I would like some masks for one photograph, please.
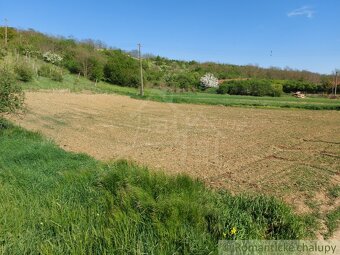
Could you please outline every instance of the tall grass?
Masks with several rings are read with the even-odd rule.
[[[0,130],[0,254],[216,254],[218,239],[298,239],[308,236],[309,227],[304,217],[295,215],[290,208],[275,199],[262,196],[253,197],[247,196],[234,196],[224,191],[211,191],[198,181],[182,175],[176,176],[168,176],[162,173],[156,173],[126,161],[110,163],[99,162],[88,156],[66,152],[36,133],[26,131],[2,120]],[[236,235],[230,232],[232,228],[236,228]]]

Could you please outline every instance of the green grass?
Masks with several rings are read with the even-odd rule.
[[[336,198],[340,197],[340,185],[336,185],[332,187],[329,189],[329,195],[334,198]]]
[[[69,74],[63,75],[63,81],[61,82],[54,81],[48,78],[42,77],[37,77],[34,81],[26,83],[21,83],[23,88],[30,91],[43,90],[64,89],[68,89],[73,92],[90,91],[96,93],[116,93],[124,95],[137,95],[138,92],[137,89],[129,87],[124,87],[108,84],[110,83],[100,82],[95,87],[95,83],[85,78],[80,77],[78,81],[78,76]]]
[[[221,95],[202,93],[186,93],[178,94],[170,93],[164,96],[154,95],[145,95],[152,100],[164,102],[186,103],[203,104],[216,105],[231,106],[248,107],[271,108],[294,108],[316,110],[340,110],[340,102],[324,98],[316,98],[298,99],[291,97],[287,96],[281,97],[263,97],[245,96],[225,95]]]
[[[5,121],[0,121],[0,254],[7,254],[216,254],[218,239],[299,239],[307,237],[311,232],[310,228],[313,224],[310,217],[296,216],[287,205],[272,198],[261,196],[231,195],[224,191],[212,191],[199,182],[186,176],[168,176],[159,172],[155,173],[126,161],[103,163],[85,155],[66,152],[38,134],[26,131]],[[229,233],[233,227],[237,228],[236,236]]]
[[[81,77],[77,83],[77,76],[71,75],[64,75],[64,82],[54,82],[47,78],[40,77],[29,83],[23,84],[24,88],[31,90],[46,89],[69,89],[76,92],[87,90],[97,93],[116,93],[130,96],[134,98],[164,102],[217,105],[247,107],[274,108],[295,108],[317,110],[340,110],[340,101],[321,97],[314,97],[302,99],[295,98],[287,95],[280,97],[260,97],[248,96],[226,95],[221,95],[210,93],[195,93],[191,92],[181,93],[174,93],[159,89],[145,89],[145,95],[143,98],[138,95],[138,89],[134,88],[117,86],[102,82],[98,83],[95,88],[94,83]]]
[[[326,226],[327,224],[328,231],[325,237],[328,238],[332,236],[334,232],[338,227],[340,222],[340,207],[337,207],[336,209],[327,214],[326,219]]]

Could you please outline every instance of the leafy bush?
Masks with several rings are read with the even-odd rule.
[[[179,73],[181,74],[170,75],[165,78],[166,84],[171,87],[177,87],[188,91],[190,88],[194,88],[199,86],[199,78],[197,75],[190,73]]]
[[[38,75],[43,77],[47,77],[47,78],[51,77],[51,70],[50,66],[46,65],[42,65],[38,70]]]
[[[61,62],[64,59],[61,56],[55,53],[49,52],[50,51],[43,53],[43,59],[47,62],[49,62],[53,64],[57,64]]]
[[[289,93],[293,92],[302,91],[308,93],[315,93],[320,92],[325,90],[325,88],[323,86],[315,84],[310,82],[294,80],[288,80],[290,81],[286,81],[283,85],[283,90],[285,93]]]
[[[270,95],[270,96],[279,97],[281,96],[283,92],[283,88],[282,84],[272,84],[271,87],[272,87],[272,91]]]
[[[76,74],[81,73],[81,64],[75,60],[72,56],[68,56],[63,60],[63,64],[65,68],[66,68],[72,73]]]
[[[7,113],[14,112],[22,108],[24,99],[24,95],[22,90],[20,86],[16,84],[15,79],[15,75],[7,69],[2,68],[1,70],[0,68],[0,113]]]
[[[52,80],[59,82],[62,82],[63,81],[63,77],[61,73],[62,72],[60,72],[56,70],[52,70],[51,72],[51,76],[50,76]]]
[[[104,76],[109,82],[117,85],[133,87],[137,87],[140,81],[139,74],[139,68],[138,61],[128,56],[121,51],[115,50],[117,51],[107,51],[108,58],[108,62],[104,68]]]
[[[0,48],[0,59],[4,59],[7,55],[7,50],[2,48]]]
[[[61,71],[57,70],[54,68],[52,68],[48,65],[42,65],[38,70],[38,75],[44,77],[50,78],[55,81],[61,82],[63,81],[63,77],[61,73]]]
[[[207,89],[206,89],[202,92],[209,94],[216,94],[218,89],[219,88],[209,88]]]
[[[321,92],[332,93],[333,86],[332,79],[333,78],[323,76],[321,79],[320,84],[321,88],[320,89]]]
[[[282,85],[278,84],[274,84],[269,80],[258,80],[252,79],[254,80],[236,80],[224,82],[224,83],[220,85],[219,90],[218,88],[217,93],[222,94],[241,95],[264,96],[277,96],[275,97],[281,96],[282,92]]]
[[[196,82],[192,79],[190,78],[193,78],[188,75],[182,74],[178,74],[176,78],[176,82],[177,82],[179,87],[183,89],[189,89],[189,87],[190,87]]]
[[[18,79],[24,82],[28,82],[33,80],[34,76],[34,72],[32,68],[26,63],[19,63],[21,64],[17,64],[14,68],[16,74]]]
[[[200,83],[201,81],[201,86],[203,89],[212,88],[217,88],[218,86],[218,80],[214,75],[210,73],[206,73],[202,78],[201,76]]]
[[[216,89],[217,94],[228,94],[229,90],[229,88],[228,84],[224,82],[224,83],[221,84],[217,90]]]
[[[99,81],[103,79],[104,75],[104,67],[102,63],[95,58],[90,58],[89,61],[90,64],[89,79],[93,81]]]

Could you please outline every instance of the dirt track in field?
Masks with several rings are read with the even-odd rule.
[[[130,159],[154,169],[161,169],[170,174],[183,173],[200,178],[213,187],[223,187],[235,192],[256,192],[267,193],[281,197],[297,207],[301,211],[309,210],[305,203],[309,200],[323,201],[318,205],[326,211],[340,203],[328,198],[328,188],[340,183],[339,173],[340,169],[340,138],[339,134],[340,120],[340,113],[335,111],[315,111],[284,109],[260,109],[180,104],[170,104],[138,100],[123,96],[98,94],[81,94],[53,92],[27,92],[26,97],[28,112],[23,118],[14,120],[27,129],[39,131],[53,139],[66,150],[86,153],[103,160]]]

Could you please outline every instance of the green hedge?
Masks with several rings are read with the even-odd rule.
[[[313,83],[304,81],[292,80],[287,80],[283,85],[283,90],[285,93],[289,93],[293,92],[302,91],[308,93],[316,93],[325,91],[325,89],[323,86]]]
[[[281,96],[282,92],[283,92],[281,84],[276,84],[269,80],[257,80],[251,79],[253,80],[237,80],[229,81],[222,83],[217,91],[218,94],[242,95],[263,96],[274,96],[276,97]]]

